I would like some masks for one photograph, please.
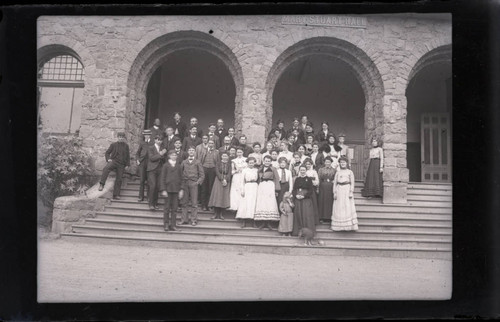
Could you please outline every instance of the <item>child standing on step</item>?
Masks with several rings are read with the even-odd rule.
[[[358,230],[358,223],[354,200],[354,191],[355,181],[353,172],[347,167],[348,163],[348,159],[344,156],[339,158],[339,167],[335,174],[334,181],[334,199],[332,215],[331,229],[335,231],[343,231]]]
[[[283,236],[291,236],[293,229],[293,209],[294,205],[292,199],[292,195],[290,191],[285,191],[283,198],[279,205],[280,215],[280,220],[278,230]]]

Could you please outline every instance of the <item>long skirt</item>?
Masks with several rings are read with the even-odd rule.
[[[316,188],[314,186],[314,188],[311,195],[311,200],[313,205],[314,219],[316,224],[319,224],[319,217],[318,200],[318,196],[316,192]]]
[[[318,204],[319,218],[323,220],[326,219],[330,219],[331,217],[334,199],[333,201],[333,182],[329,182],[325,181],[320,183],[319,190]]]
[[[338,185],[336,193],[337,197],[333,205],[331,229],[335,231],[350,230],[358,230],[358,223],[357,216],[355,208],[354,197],[349,199],[350,189],[350,183],[345,185]]]
[[[311,229],[314,233],[316,230],[316,224],[315,222],[313,206],[311,198],[300,199],[302,200],[295,199],[294,217],[293,220],[294,222],[292,234],[293,236],[297,236],[300,229],[305,227]]]
[[[219,179],[216,178],[213,185],[212,192],[210,197],[208,206],[211,207],[227,208],[230,207],[230,184],[228,184],[224,187]]]
[[[380,173],[380,159],[376,159],[372,158],[370,161],[365,181],[364,188],[362,191],[362,197],[383,197],[383,180],[382,173]]]
[[[230,191],[230,205],[229,210],[231,210],[236,211],[241,203],[241,191],[242,193],[244,183],[243,178],[243,174],[241,173],[235,173],[232,177],[232,179]]]
[[[235,218],[238,219],[254,219],[256,203],[258,186],[257,182],[248,182],[250,183],[245,183],[244,188],[245,196],[241,200]]]
[[[283,233],[291,233],[293,230],[293,219],[294,217],[293,212],[289,212],[291,213],[281,214],[279,225],[278,228],[278,232]]]
[[[278,207],[283,199],[283,197],[285,192],[289,191],[290,185],[288,181],[287,182],[281,183],[280,184],[280,188],[281,188],[278,194],[278,197],[276,198]]]
[[[280,217],[277,202],[276,203],[275,186],[274,181],[269,180],[261,182],[258,186],[257,195],[257,199],[254,220],[257,221],[265,220],[274,221],[279,221]]]

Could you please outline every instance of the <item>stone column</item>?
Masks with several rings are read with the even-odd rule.
[[[395,204],[407,203],[407,190],[409,179],[409,171],[407,167],[407,161],[406,144],[407,140],[406,107],[406,97],[403,95],[384,95],[384,120],[383,131],[384,171],[383,175],[384,189],[383,203],[397,203]]]

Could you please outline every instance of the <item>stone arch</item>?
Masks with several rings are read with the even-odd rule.
[[[236,90],[235,105],[235,125],[237,129],[241,129],[241,125],[243,86],[243,76],[242,69],[237,58],[228,46],[218,39],[205,33],[197,31],[176,31],[158,37],[147,44],[138,54],[133,62],[128,76],[126,93],[125,130],[131,143],[131,148],[134,149],[137,145],[144,124],[146,104],[146,90],[150,79],[155,70],[165,62],[168,58],[169,54],[180,50],[191,49],[198,49],[209,53],[215,56],[225,63],[234,81]]]
[[[444,62],[449,62],[451,65],[452,57],[452,50],[451,45],[445,45],[433,49],[422,56],[414,65],[409,74],[407,78],[407,86],[409,85],[414,76],[418,74],[424,68],[435,63]]]
[[[375,64],[364,51],[350,42],[336,38],[330,37],[315,37],[300,41],[289,47],[280,54],[269,71],[265,86],[267,95],[265,99],[267,120],[266,129],[266,137],[272,126],[271,122],[273,110],[273,94],[275,86],[283,73],[291,64],[300,59],[308,56],[318,54],[333,57],[342,61],[349,65],[352,69],[362,88],[365,95],[365,136],[366,142],[371,135],[375,134],[379,136],[383,135],[383,105],[384,87],[382,78]]]
[[[54,40],[52,37],[41,37],[38,41],[37,48],[37,63],[39,64],[44,59],[48,57],[63,53],[70,54],[78,58],[85,68],[85,74],[88,79],[92,78],[95,73],[95,61],[89,50],[79,42],[62,35],[58,35]]]

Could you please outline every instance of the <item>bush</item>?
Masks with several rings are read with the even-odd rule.
[[[45,224],[50,225],[54,201],[57,197],[84,193],[89,187],[89,180],[91,174],[90,155],[82,149],[82,139],[74,136],[46,136],[40,135],[38,145],[38,158],[37,181],[38,197],[47,210]]]

